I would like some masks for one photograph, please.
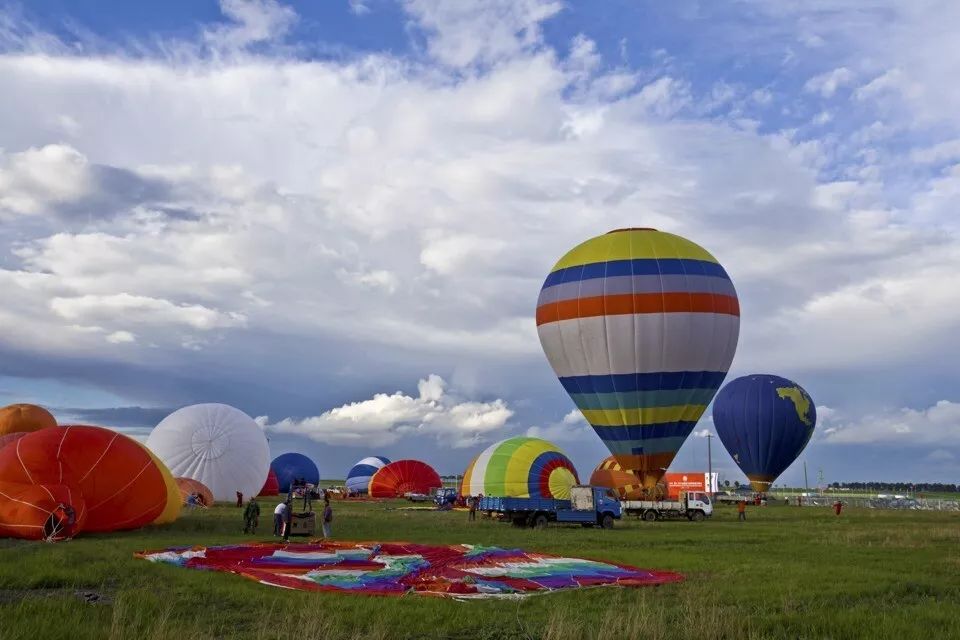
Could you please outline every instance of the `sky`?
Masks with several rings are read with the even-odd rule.
[[[946,0],[810,0],[801,4],[760,1],[358,0],[172,0],[158,4],[95,0],[0,2],[0,403],[35,402],[51,408],[60,420],[107,425],[141,438],[172,409],[199,402],[225,402],[246,411],[266,430],[274,454],[299,449],[317,460],[323,477],[342,477],[355,460],[368,455],[423,458],[445,474],[460,473],[475,454],[497,439],[525,434],[548,438],[567,451],[585,480],[607,451],[564,393],[539,347],[533,312],[543,278],[560,256],[584,239],[621,227],[652,227],[686,236],[715,254],[736,284],[742,312],[739,345],[729,377],[770,372],[798,381],[816,401],[819,420],[813,440],[780,482],[802,485],[805,460],[811,480],[959,481],[960,473],[960,183],[960,60],[953,40],[960,29],[960,4]],[[672,465],[677,471],[706,469],[709,410]],[[718,440],[712,441],[713,466],[725,479],[744,480]]]

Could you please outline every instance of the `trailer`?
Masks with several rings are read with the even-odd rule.
[[[571,487],[571,499],[500,497],[485,496],[480,498],[478,509],[491,515],[497,514],[501,520],[513,522],[514,526],[544,528],[549,522],[572,523],[580,523],[584,527],[598,526],[605,529],[613,528],[615,520],[620,519],[622,511],[621,506],[611,490],[607,488],[582,485]]]
[[[698,522],[712,516],[713,506],[708,494],[701,492],[682,492],[677,500],[651,501],[622,501],[623,512],[649,522],[665,519],[674,519],[685,518],[691,521]]]

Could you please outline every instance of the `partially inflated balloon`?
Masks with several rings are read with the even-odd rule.
[[[271,467],[268,473],[267,478],[257,497],[261,497],[278,496],[280,489],[277,475]]]
[[[638,474],[644,487],[653,489],[721,385],[735,353],[739,330],[739,306],[735,288],[722,266],[705,249],[682,237],[649,229],[623,229],[590,239],[568,252],[555,265],[542,286],[536,313],[539,337],[548,360],[568,394],[623,468]]]
[[[148,453],[162,475],[167,492],[167,498],[165,507],[163,512],[154,520],[153,524],[168,524],[176,521],[180,514],[182,503],[179,489],[171,473],[164,463],[158,458],[144,445],[135,440],[133,441],[138,443]]]
[[[410,492],[425,494],[443,485],[441,479],[435,470],[427,464],[420,461],[407,459],[392,462],[380,469],[371,477],[368,487],[368,493],[370,497],[386,498],[401,497]]]
[[[644,497],[640,478],[632,472],[624,471],[614,456],[608,456],[594,470],[590,478],[590,484],[610,488],[622,499],[629,500],[638,500]]]
[[[279,455],[271,462],[270,467],[276,474],[279,485],[279,492],[287,493],[295,481],[300,480],[310,484],[317,485],[321,479],[317,465],[306,455],[296,452],[290,452]]]
[[[190,495],[198,495],[204,506],[211,507],[214,503],[214,496],[210,489],[200,482],[190,478],[179,477],[174,479],[178,487],[181,497],[182,504],[186,504]]]
[[[726,385],[717,396],[713,408],[713,418],[718,436],[734,460],[750,480],[754,490],[763,492],[767,491],[780,474],[796,460],[811,438],[816,424],[816,409],[813,401],[804,389],[794,382],[775,375],[756,374],[737,378]]]
[[[352,493],[367,493],[370,479],[378,470],[391,462],[388,458],[381,456],[371,456],[359,460],[348,472],[345,484],[346,488]]]
[[[74,536],[82,529],[86,514],[85,502],[77,491],[61,484],[32,484],[0,482],[0,538],[5,537],[51,541],[67,539]]]
[[[58,426],[55,418],[45,409],[36,405],[28,404],[14,404],[0,408],[0,436],[23,432],[32,432],[44,428]]]
[[[489,496],[569,499],[571,487],[579,483],[575,467],[566,455],[555,445],[545,440],[529,437],[513,437],[495,443],[483,451],[473,460],[465,471],[460,490],[463,496],[472,496],[483,494]]]

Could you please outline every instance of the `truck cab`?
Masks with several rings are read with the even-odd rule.
[[[578,485],[571,488],[571,507],[569,512],[558,515],[558,521],[579,521],[586,524],[594,522],[603,528],[612,528],[614,520],[621,518],[622,510],[620,503],[611,489],[603,487],[584,485]]]
[[[711,517],[713,512],[713,506],[710,498],[708,494],[704,492],[691,491],[681,494],[681,499],[685,505],[688,517],[692,520],[698,520],[704,517]]]

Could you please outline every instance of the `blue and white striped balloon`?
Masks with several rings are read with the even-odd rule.
[[[390,463],[390,460],[385,457],[379,456],[370,456],[359,461],[349,470],[346,480],[346,488],[353,493],[366,493],[370,479],[378,470]]]

